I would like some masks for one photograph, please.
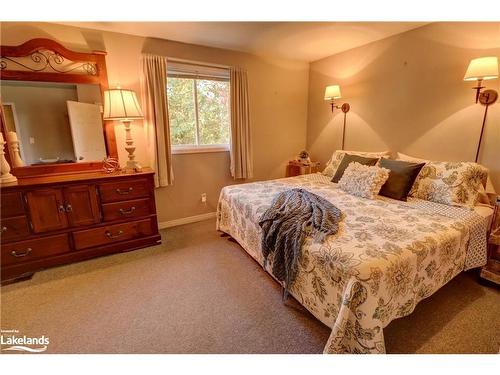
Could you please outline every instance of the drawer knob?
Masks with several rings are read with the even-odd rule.
[[[65,208],[65,210],[68,214],[69,213],[73,211],[72,205],[71,204],[67,204]]]
[[[133,187],[129,187],[128,189],[123,189],[117,188],[116,191],[117,193],[122,195],[126,195],[133,191]]]
[[[66,210],[63,204],[60,204],[58,208],[58,211],[62,213],[66,212]]]
[[[119,209],[119,212],[123,215],[128,215],[133,213],[136,209],[135,205],[134,207],[133,205],[131,208],[127,210],[123,209]]]
[[[24,257],[31,253],[32,249],[33,248],[27,248],[24,252],[20,253],[16,253],[18,252],[14,250],[12,252],[11,250],[11,255],[15,257]]]
[[[110,231],[106,231],[105,234],[108,238],[112,239],[117,238],[124,234],[125,233],[121,230],[120,230],[115,234],[113,235]]]
[[[3,233],[7,231],[9,229],[5,226],[2,226],[1,232]]]

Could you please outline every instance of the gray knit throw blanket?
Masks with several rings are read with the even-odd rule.
[[[271,207],[266,210],[259,220],[259,224],[263,231],[262,242],[262,248],[265,269],[269,255],[274,254],[272,269],[273,275],[284,284],[284,299],[289,287],[294,280],[297,272],[297,266],[302,246],[307,236],[312,236],[315,241],[322,242],[327,235],[335,234],[338,230],[338,225],[342,214],[340,210],[327,200],[303,189],[296,188],[282,192],[273,200]]]

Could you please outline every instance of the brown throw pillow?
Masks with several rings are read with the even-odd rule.
[[[370,166],[374,166],[378,162],[379,158],[371,158],[359,156],[357,155],[345,154],[342,159],[336,171],[336,172],[331,181],[337,183],[338,183],[344,173],[345,169],[351,164],[349,163],[356,162],[362,165]]]
[[[381,159],[379,166],[390,170],[389,177],[378,194],[384,196],[398,200],[406,201],[409,193],[420,171],[426,163],[415,163],[397,160]]]

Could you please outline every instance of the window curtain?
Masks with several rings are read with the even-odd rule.
[[[142,79],[144,123],[150,165],[155,171],[155,187],[161,187],[173,184],[172,154],[171,152],[169,119],[167,97],[167,61],[166,57],[153,55],[142,55]]]
[[[239,68],[231,68],[230,73],[230,91],[231,113],[231,140],[230,157],[231,161],[230,168],[231,174],[234,179],[245,179],[253,177],[253,162],[250,119],[249,108],[248,81],[246,71]]]

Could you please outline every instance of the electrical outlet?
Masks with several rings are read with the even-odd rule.
[[[34,144],[35,142],[35,138],[33,137],[29,137],[29,140],[30,144]]]
[[[207,195],[206,193],[202,193],[201,196],[201,201],[202,203],[206,203],[207,201]]]

